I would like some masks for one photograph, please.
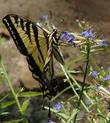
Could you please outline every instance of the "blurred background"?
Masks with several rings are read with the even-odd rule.
[[[0,45],[0,54],[2,57],[5,63],[8,74],[15,86],[18,86],[20,81],[24,83],[27,88],[32,88],[38,86],[35,82],[35,81],[32,77],[32,73],[29,71],[27,61],[26,63],[25,57],[24,57],[20,54],[10,36],[7,31],[5,27],[2,23],[2,19],[5,15],[10,14],[16,14],[29,19],[36,22],[40,19],[45,15],[48,15],[48,18],[51,23],[53,23],[58,30],[74,32],[79,32],[79,28],[76,22],[77,19],[82,20],[86,20],[93,28],[99,38],[104,39],[110,42],[110,0],[0,0],[0,35],[4,36],[5,41],[3,41]],[[97,55],[96,54],[97,63],[102,65],[105,66],[109,66],[110,62],[110,55],[104,51]],[[79,51],[75,48],[74,47],[74,51],[72,47],[72,50],[69,49],[69,56],[68,54],[68,50],[65,50],[65,57],[68,58],[72,57],[76,57],[79,55]],[[0,83],[0,94],[8,89],[5,81],[4,83]]]
[[[77,18],[82,19],[84,18],[93,25],[98,32],[106,37],[109,36],[110,32],[110,22],[109,24],[110,18],[110,1],[108,0],[68,0],[60,0],[62,1],[56,0],[31,0],[33,1],[27,0],[0,0],[0,19],[7,14],[12,13],[14,13],[20,15],[24,17],[30,18],[30,19],[35,21],[44,15],[49,15],[51,19],[55,25],[56,26],[61,29],[62,28],[65,30],[70,30],[74,31],[75,27],[75,21]]]

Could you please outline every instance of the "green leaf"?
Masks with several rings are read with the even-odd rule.
[[[22,119],[18,119],[16,120],[12,120],[4,122],[2,123],[28,123],[26,120]]]
[[[0,108],[5,108],[10,106],[14,104],[16,102],[14,101],[9,101],[1,103],[0,104]]]
[[[6,112],[2,111],[1,113],[0,111],[0,116],[7,115],[10,113],[8,112]]]
[[[0,97],[0,103],[4,100],[9,96],[9,93],[5,95],[6,96]]]
[[[19,97],[30,97],[41,96],[43,94],[40,92],[23,92],[21,93],[20,93]]]
[[[23,103],[21,108],[24,113],[25,113],[29,105],[29,100],[25,100]]]

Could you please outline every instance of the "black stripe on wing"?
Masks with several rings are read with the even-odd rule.
[[[10,16],[13,17],[15,21],[14,24],[16,24],[18,28],[19,24],[18,26],[19,22],[20,24],[21,29],[25,32],[26,36],[27,34],[30,41],[31,41],[30,28],[30,24],[32,24],[31,21],[27,20],[28,21],[24,21],[24,19],[21,19],[23,18],[16,16],[18,15],[14,15]],[[25,30],[24,29],[25,26]],[[24,24],[25,22],[25,25]]]
[[[30,28],[30,24],[32,24],[28,21],[27,20],[25,27],[26,25],[26,34],[27,34],[30,41],[31,41]],[[21,20],[22,20],[22,19],[21,18]],[[37,27],[36,26],[36,28],[37,28]]]
[[[27,48],[26,48],[24,43],[16,28],[21,28],[26,34],[28,36],[29,40],[30,41],[31,41],[30,30],[30,24],[32,24],[34,32],[35,39],[37,46],[39,46],[37,38],[38,38],[38,31],[37,26],[33,25],[30,21],[26,21],[24,22],[23,19],[18,17],[19,16],[14,15],[10,16],[12,15],[8,15],[4,17],[3,20],[3,21],[11,35],[15,43],[21,54],[25,55],[27,57],[27,61],[29,65],[29,69],[30,69],[34,76],[33,77],[38,80],[38,78],[41,79],[43,79],[42,74],[42,70],[40,70],[40,68],[36,62],[35,61],[32,55],[29,53]],[[35,47],[39,49],[38,52],[39,50],[41,56],[42,53],[39,47]],[[11,18],[15,19],[14,20],[14,21],[13,23]],[[14,23],[15,25],[16,23],[17,27],[15,27]],[[42,58],[44,62],[43,56],[42,54]],[[21,23],[20,24],[20,25],[17,24]],[[25,22],[25,25],[24,26],[24,24]],[[25,26],[26,26],[27,27],[23,27]],[[18,20],[19,18],[19,22]],[[38,54],[37,52],[36,54]],[[18,27],[19,26],[21,27]]]
[[[27,61],[29,65],[29,68],[32,73],[34,78],[38,80],[38,77],[41,79],[43,79],[43,77],[42,77],[42,72],[39,67],[35,62],[33,58],[32,55],[27,56]],[[36,76],[36,75],[38,75]],[[39,76],[37,77],[37,76]]]
[[[26,31],[24,29],[24,23],[23,19],[20,19],[20,23],[22,30]]]
[[[8,30],[10,33],[10,34],[12,37],[15,43],[21,54],[25,55],[26,57],[28,55],[28,51],[26,47],[25,46],[25,45],[22,40],[22,39],[17,31],[17,30],[11,20],[9,16],[8,15],[3,18],[3,22],[6,26]],[[16,21],[17,23],[17,19],[16,17]]]
[[[36,43],[37,47],[43,61],[44,64],[45,62],[45,60],[43,56],[42,52],[40,48],[38,37],[38,29],[37,29],[35,24],[32,25],[33,30]],[[42,31],[43,31],[43,30],[42,29]],[[45,41],[45,43],[46,43],[46,42]]]

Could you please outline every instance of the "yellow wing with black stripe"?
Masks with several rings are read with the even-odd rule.
[[[63,59],[60,52],[59,48],[57,44],[56,32],[49,33],[44,29],[35,23],[28,20],[26,20],[16,15],[11,14],[9,15],[8,15],[3,18],[3,22],[7,28],[11,35],[15,43],[21,54],[25,55],[27,59],[27,61],[29,65],[29,69],[30,69],[32,73],[34,78],[38,80],[42,85],[43,82],[45,86],[45,83],[45,81],[52,81],[49,79],[53,77],[48,77],[46,73],[46,72],[50,74],[48,75],[52,75],[54,73],[51,73],[53,69],[53,63],[52,65],[53,59],[52,55],[53,56],[61,63],[63,64]],[[48,87],[49,86],[51,85],[51,82],[50,83],[46,85],[47,86],[46,88],[48,89],[52,87]]]

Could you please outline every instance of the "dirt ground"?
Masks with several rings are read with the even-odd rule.
[[[48,15],[50,16],[50,20],[59,28],[65,30],[70,30],[74,31],[76,28],[75,22],[76,18],[80,18],[80,19],[84,18],[91,23],[92,26],[96,28],[100,35],[104,35],[104,37],[108,37],[110,33],[110,1],[108,0],[86,0],[32,0],[34,1],[26,0],[0,0],[0,19],[2,19],[2,17],[9,13],[15,13],[24,17],[27,17],[31,19],[32,20],[36,21],[36,20],[44,15]]]

